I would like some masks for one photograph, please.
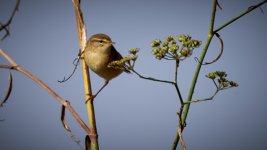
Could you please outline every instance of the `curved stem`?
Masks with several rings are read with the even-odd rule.
[[[42,81],[37,77],[30,73],[20,66],[11,58],[1,49],[0,50],[0,55],[2,55],[12,66],[5,65],[1,65],[0,68],[12,69],[18,71],[22,73],[34,81],[39,85],[42,87],[51,95],[59,102],[67,108],[68,110],[80,125],[86,132],[88,134],[90,134],[91,131],[79,116],[70,104],[66,102],[66,100],[61,97],[54,91]]]

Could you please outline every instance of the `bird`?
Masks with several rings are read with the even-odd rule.
[[[91,36],[87,41],[86,46],[84,50],[84,57],[86,64],[92,71],[105,80],[105,81],[101,88],[93,95],[92,96],[93,99],[108,85],[109,81],[118,76],[123,72],[130,73],[128,70],[108,67],[108,65],[110,62],[119,60],[123,58],[121,54],[117,51],[113,45],[114,44],[115,44],[108,35],[102,33],[98,33]]]

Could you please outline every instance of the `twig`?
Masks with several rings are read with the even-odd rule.
[[[17,10],[18,12],[20,1],[21,0],[17,0],[16,3],[15,7],[12,12],[11,16],[7,22],[7,23],[4,24],[0,23],[0,32],[3,30],[5,30],[6,34],[0,39],[3,40],[8,36],[11,34],[10,33],[8,29],[8,28],[12,21],[16,13]]]
[[[58,80],[59,83],[62,83],[68,81],[74,74],[79,64],[80,58],[81,57],[76,57],[78,58],[75,58],[73,62],[74,68],[72,72],[67,78],[65,76],[62,80]]]
[[[258,4],[251,7],[250,7],[242,13],[234,18],[233,18],[216,29],[215,28],[214,33],[217,33],[218,32],[227,26],[240,18],[249,13],[255,9],[260,7],[262,5],[267,2],[267,0],[265,0],[263,1]]]
[[[141,78],[144,79],[153,81],[166,83],[173,84],[175,83],[171,81],[158,79],[150,77],[146,77],[138,73],[138,72],[131,68],[132,72],[133,72]]]
[[[215,33],[216,37],[219,39],[220,45],[220,52],[217,57],[213,60],[212,61],[203,63],[202,65],[207,65],[212,64],[218,61],[221,57],[223,53],[224,48],[223,43],[223,41],[221,37],[218,33]],[[197,57],[195,57],[195,60],[199,63],[200,63]]]
[[[60,103],[61,103],[61,105],[65,106],[67,110],[71,113],[75,120],[76,120],[88,135],[89,133],[90,135],[91,131],[83,121],[70,104],[68,103],[54,91],[42,81],[37,77],[30,73],[20,66],[10,57],[1,49],[0,50],[0,55],[2,55],[11,65],[12,66],[5,65],[1,65],[0,68],[12,69],[17,71],[20,72],[34,81],[39,85],[42,87],[51,95]]]
[[[213,99],[220,90],[219,88],[218,88],[211,97],[206,98],[202,99],[193,100],[185,102],[185,104],[194,103],[206,101],[213,100]]]
[[[182,149],[185,150],[186,150],[186,146],[185,142],[183,138],[182,131],[182,127],[180,126],[179,125],[178,132],[180,138],[180,142],[182,146]]]

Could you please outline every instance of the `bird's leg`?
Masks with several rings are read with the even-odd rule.
[[[105,80],[105,82],[102,86],[98,91],[96,94],[90,96],[89,99],[86,100],[86,104],[89,100],[94,100],[95,97],[108,85],[109,81],[107,80]]]
[[[106,80],[103,86],[99,89],[97,93],[93,95],[94,98],[108,85],[109,81],[107,80]]]

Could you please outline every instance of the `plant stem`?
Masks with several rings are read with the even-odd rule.
[[[175,76],[173,85],[174,85],[178,95],[180,101],[181,107],[185,104],[184,103],[181,93],[179,89],[178,85],[177,81],[178,83],[177,78],[178,74],[179,60],[176,60],[175,71]]]
[[[260,3],[256,5],[250,7],[245,11],[239,15],[225,23],[226,24],[221,25],[220,27],[215,30],[214,29],[214,33],[220,32],[219,31],[235,21],[240,18],[247,14],[255,9],[259,7],[265,3],[267,2],[267,0],[265,0]]]
[[[89,99],[91,100],[85,105],[87,105],[88,113],[89,124],[91,131],[89,135],[91,143],[91,147],[85,149],[99,150],[98,141],[98,137],[96,125],[96,121],[95,117],[93,99],[89,98],[92,94],[91,84],[90,79],[89,71],[84,59],[84,54],[83,52],[81,57],[82,59],[82,70],[84,82],[84,86],[86,101]],[[86,43],[86,28],[84,22],[82,13],[80,7],[80,1],[78,0],[73,0],[74,8],[75,12],[76,20],[78,31],[78,37],[80,46],[80,50],[83,51],[85,49]]]
[[[220,90],[221,89],[217,88],[213,95],[211,97],[203,99],[198,99],[185,102],[185,104],[193,103],[205,101],[213,100],[213,99]]]
[[[209,46],[211,41],[213,37],[213,28],[214,24],[215,16],[217,1],[218,0],[214,0],[211,19],[210,26],[210,28],[207,40],[202,52],[202,53],[199,59],[199,63],[197,65],[193,79],[191,85],[188,95],[187,102],[190,101],[191,101],[194,91],[195,87],[198,77],[202,64],[203,61]],[[185,124],[185,123],[190,106],[190,103],[189,103],[185,105],[184,111],[182,115],[181,122],[180,124]],[[179,140],[179,134],[177,131],[176,137],[173,143],[172,150],[175,150],[178,144]],[[182,129],[183,131],[183,128]]]
[[[198,77],[202,64],[209,46],[212,39],[215,33],[219,32],[221,30],[238,19],[242,17],[250,12],[255,9],[267,2],[267,0],[265,0],[260,3],[249,8],[238,16],[230,20],[215,30],[214,29],[215,14],[216,12],[217,0],[214,0],[211,18],[209,31],[207,41],[206,39],[206,43],[202,51],[200,58],[199,57],[199,62],[196,68],[195,72],[190,88],[188,95],[187,101],[185,105],[184,111],[182,115],[181,122],[182,125],[185,124],[185,123],[188,113],[190,106],[190,102],[192,99],[195,87]],[[174,141],[172,146],[172,150],[175,150],[179,141],[179,133],[177,133],[177,134]],[[217,93],[216,91],[215,94]],[[183,131],[183,128],[182,129]]]
[[[166,83],[173,84],[175,83],[171,81],[158,79],[150,77],[146,77],[140,74],[136,71],[133,69],[131,69],[134,73],[140,77],[140,78],[153,81]]]
[[[41,80],[36,76],[35,76],[28,71],[24,69],[24,68],[20,66],[10,57],[0,48],[0,55],[1,55],[13,66],[4,65],[0,65],[0,68],[12,69],[20,72],[34,81],[43,88],[52,96],[60,103],[66,107],[66,108],[80,125],[84,130],[88,135],[91,131],[83,121],[70,104],[71,103],[66,102],[66,100],[61,97],[53,90]]]

